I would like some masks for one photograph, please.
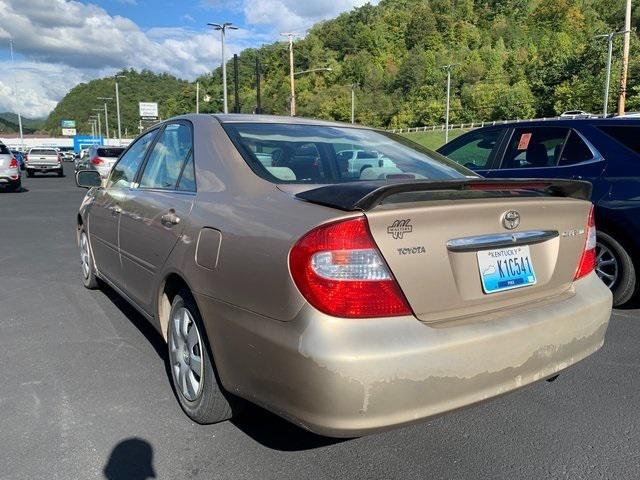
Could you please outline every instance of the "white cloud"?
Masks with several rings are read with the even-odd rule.
[[[220,62],[220,37],[210,30],[179,27],[171,28],[154,28],[144,31],[133,21],[124,17],[110,14],[99,6],[72,0],[0,0],[0,42],[8,51],[8,39],[13,38],[18,60],[19,94],[17,98],[12,93],[13,82],[9,65],[0,63],[0,109],[18,111],[28,116],[42,116],[49,112],[63,95],[78,82],[100,77],[126,67],[170,73],[182,78],[192,79],[217,67]],[[278,31],[292,29],[303,30],[316,21],[334,16],[341,12],[366,3],[366,0],[227,0],[223,3],[218,0],[203,0],[218,10],[243,12],[246,24],[263,33],[244,29],[234,31],[228,38],[228,53],[233,55],[245,47],[276,40]],[[186,13],[181,19],[192,23],[193,19]],[[122,3],[137,4],[136,0],[117,0]]]

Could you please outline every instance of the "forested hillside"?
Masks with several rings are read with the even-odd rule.
[[[118,73],[126,78],[119,78],[120,101],[123,136],[127,130],[128,136],[138,135],[138,103],[149,101],[159,103],[159,113],[161,117],[166,118],[170,99],[183,89],[189,86],[188,82],[166,74],[158,74],[148,71],[139,72],[132,70],[125,70]],[[113,76],[80,84],[73,88],[58,104],[49,116],[43,129],[53,134],[60,134],[60,121],[64,119],[75,120],[79,132],[86,133],[91,132],[91,128],[88,122],[90,116],[96,114],[92,109],[103,107],[104,102],[97,97],[113,98],[108,102],[109,118],[109,125],[112,137],[117,130],[115,95],[115,82]]]
[[[594,39],[597,34],[620,30],[623,24],[624,0],[381,0],[377,6],[367,5],[314,26],[305,37],[294,43],[296,71],[331,66],[332,72],[312,73],[296,77],[298,115],[348,121],[350,114],[350,84],[357,84],[356,120],[364,124],[383,127],[401,127],[437,124],[444,120],[446,74],[441,66],[456,63],[452,71],[452,122],[551,116],[568,109],[601,110],[606,56],[606,41]],[[266,113],[287,114],[289,106],[288,51],[286,43],[276,43],[245,51],[240,56],[240,102],[243,113],[255,109],[255,58],[259,57],[262,67],[262,108]],[[122,87],[125,122],[129,132],[135,130],[138,100],[159,101],[163,116],[195,111],[195,86],[166,76],[156,77],[149,73],[140,74],[139,79],[160,78],[163,87],[160,92],[138,83],[136,74],[129,72],[126,86]],[[46,125],[51,129],[62,118],[95,105],[95,96],[113,93],[113,80],[105,80],[78,86],[57,107]],[[211,101],[201,103],[201,111],[219,111],[221,107],[221,71],[217,70],[200,78],[202,95]],[[628,109],[640,109],[640,60],[637,55],[639,44],[635,32],[632,36]],[[610,110],[616,108],[622,39],[617,36],[615,42]],[[233,67],[230,59],[228,66],[230,108],[233,104]]]

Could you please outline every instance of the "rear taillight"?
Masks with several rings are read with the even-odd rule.
[[[401,290],[378,249],[370,233],[366,219],[361,217],[319,226],[305,235],[295,244],[290,253],[289,260],[292,277],[301,293],[312,306],[325,313],[333,316],[351,318],[366,318],[390,316],[410,315],[412,312]]]
[[[596,231],[593,206],[592,206],[589,213],[585,234],[585,246],[577,268],[574,280],[581,278],[592,272],[594,270],[596,262]]]
[[[16,169],[19,167],[17,159],[14,157],[10,160],[9,167],[10,168]]]
[[[91,159],[91,163],[94,165],[101,165],[105,163],[103,159],[97,156]]]

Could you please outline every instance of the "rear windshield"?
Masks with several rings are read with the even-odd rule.
[[[223,127],[253,171],[262,178],[275,183],[314,184],[329,184],[356,181],[415,179],[431,179],[441,180],[478,176],[472,172],[438,154],[395,134],[357,128],[291,124],[239,123],[225,123]]]
[[[119,157],[120,155],[124,150],[124,148],[98,148],[97,151],[97,155],[101,157]]]
[[[640,154],[640,127],[634,126],[616,126],[608,125],[606,126],[599,126],[598,128],[605,133],[635,152]]]
[[[57,151],[52,149],[33,149],[28,153],[31,155],[44,155],[57,156]]]
[[[0,154],[5,154],[3,155],[11,154],[10,150],[9,149],[6,145],[2,144],[0,144]]]

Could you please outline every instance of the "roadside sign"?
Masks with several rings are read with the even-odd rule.
[[[62,128],[62,135],[65,136],[75,136],[77,133],[76,129],[74,128]]]
[[[76,128],[76,124],[75,120],[62,120],[61,123],[61,128],[65,129],[70,128]]]
[[[139,102],[139,114],[141,118],[148,119],[158,119],[158,104],[154,102]]]
[[[81,149],[91,145],[103,145],[104,143],[102,137],[96,137],[80,135],[76,135],[73,139],[74,143],[74,152],[79,153]]]

